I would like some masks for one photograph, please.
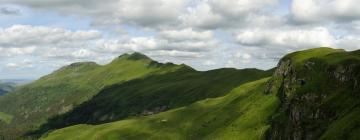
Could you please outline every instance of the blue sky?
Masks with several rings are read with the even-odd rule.
[[[106,64],[117,56],[124,53],[141,52],[160,62],[173,62],[179,64],[184,63],[200,70],[206,70],[224,67],[269,69],[275,66],[277,62],[284,54],[294,51],[324,46],[345,49],[349,51],[359,49],[360,13],[356,0],[229,0],[225,1],[215,0],[175,0],[171,1],[163,0],[107,0],[103,1],[93,0],[55,0],[51,1],[39,0],[0,0],[0,79],[35,79],[47,74],[65,65],[80,61],[94,61],[100,64]],[[331,11],[323,9],[332,9]]]

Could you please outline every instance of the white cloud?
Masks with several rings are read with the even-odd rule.
[[[358,6],[359,1],[357,0],[293,0],[291,7],[291,13],[295,21],[303,23],[322,22],[335,21],[346,22],[344,21],[359,20],[360,18],[360,10]]]
[[[9,15],[13,16],[16,15],[16,16],[21,14],[21,11],[18,9],[11,7],[0,7],[0,15]]]
[[[203,40],[209,40],[214,38],[213,33],[210,31],[195,31],[191,28],[186,28],[188,29],[178,30],[169,30],[163,31],[160,33],[162,37],[169,40],[180,41],[187,41],[196,40],[194,41]]]
[[[98,53],[94,52],[94,51],[82,48],[75,48],[77,49],[71,48],[46,48],[48,49],[43,49],[41,55],[46,58],[58,59],[71,60],[78,60],[90,58],[94,58],[98,57]]]
[[[265,7],[277,4],[278,0],[228,0],[224,1],[216,0],[201,0],[197,5],[192,7],[188,7],[187,13],[183,14],[180,18],[184,26],[189,26],[207,29],[230,28],[244,25],[250,19],[247,17],[257,15],[261,16],[261,11],[264,11]]]
[[[213,29],[211,28],[216,28],[222,24],[223,24],[223,20],[224,20],[222,16],[217,14],[212,11],[212,8],[207,2],[203,2],[193,7],[188,7],[187,9],[187,13],[184,14],[179,17],[180,21],[182,22],[183,26],[188,27],[190,26],[191,27],[208,28]]]
[[[329,46],[351,50],[359,49],[360,40],[357,34],[360,33],[360,13],[355,0],[293,0],[290,7],[282,7],[285,5],[277,5],[279,0],[151,0],[78,0],[74,1],[66,0],[53,0],[49,1],[35,0],[0,0],[0,4],[10,4],[24,12],[24,16],[31,16],[25,12],[54,12],[64,18],[65,25],[46,20],[48,26],[15,25],[8,27],[0,27],[0,56],[3,67],[14,65],[20,65],[23,57],[33,60],[40,60],[45,63],[33,65],[52,65],[61,66],[76,61],[92,60],[105,63],[114,57],[123,53],[138,51],[150,56],[161,62],[168,61],[188,64],[202,70],[206,70],[210,68],[231,67],[243,68],[248,67],[269,68],[275,65],[278,59],[288,52],[323,46]],[[69,27],[74,29],[89,23],[85,21],[80,24],[68,25],[68,14],[71,18],[81,16],[80,20],[84,19],[90,20],[89,27],[102,30],[75,30],[65,29]],[[120,36],[113,33],[120,29],[122,31]],[[299,23],[316,23],[314,24],[292,24]],[[90,25],[105,25],[100,27]],[[65,28],[58,28],[54,26],[60,26]],[[291,8],[289,12],[286,8]],[[5,17],[10,19],[15,17]]]
[[[216,62],[215,62],[211,60],[208,60],[204,62],[204,65],[211,66],[216,65]]]
[[[145,37],[133,37],[122,39],[113,39],[109,40],[105,39],[99,40],[96,42],[96,46],[102,51],[114,53],[127,52],[132,51],[145,52],[149,54],[156,55],[165,55],[169,57],[176,57],[181,56],[188,57],[199,57],[201,53],[207,52],[217,47],[218,43],[219,43],[211,31],[197,31],[190,29],[185,29],[181,30],[164,30],[160,32],[157,36]]]
[[[128,38],[124,40],[116,39],[102,39],[97,41],[96,44],[97,47],[100,48],[100,51],[110,52],[113,53],[117,53],[131,51],[145,51],[157,49],[159,46],[160,48],[160,41],[152,37],[131,37],[133,38]]]
[[[149,27],[150,26],[157,26],[166,23],[170,22],[174,22],[180,14],[184,11],[186,4],[187,0],[122,0],[78,0],[74,1],[64,0],[52,0],[48,1],[30,0],[0,0],[0,3],[5,4],[17,4],[37,9],[54,11],[58,12],[62,14],[73,15],[75,14],[94,18],[94,24],[120,24],[118,23],[132,24]]]
[[[18,66],[18,65],[14,63],[8,63],[6,66],[6,67],[11,69],[19,67]]]
[[[6,64],[6,68],[13,70],[15,70],[27,68],[33,68],[34,66],[31,60],[25,59],[19,62],[13,63],[15,62],[8,63]]]
[[[62,60],[83,60],[87,59],[91,57],[95,58],[99,56],[98,52],[94,50],[96,41],[101,39],[103,37],[99,31],[91,30],[82,31],[82,30],[77,31],[73,31],[61,28],[46,27],[42,26],[18,25],[14,25],[7,28],[0,28],[0,58],[32,57],[33,60],[35,58],[43,60],[51,59]]]
[[[62,0],[43,1],[35,0],[0,0],[0,4],[17,4],[37,9],[53,11],[63,14],[70,15],[80,15],[93,18],[93,25],[106,25],[110,24],[115,25],[131,24],[140,26],[141,27],[149,27],[152,29],[160,27],[160,29],[169,28],[177,29],[179,28],[202,28],[206,29],[225,28],[242,25],[242,22],[246,22],[248,16],[259,13],[267,9],[265,8],[277,4],[279,0],[228,0],[224,1],[216,0],[139,0],[106,0],[102,1],[94,0],[78,0],[74,1]]]
[[[101,34],[97,31],[93,30],[87,31],[72,31],[60,28],[55,28],[40,26],[18,25],[14,25],[7,28],[0,28],[0,47],[5,48],[15,47],[19,48],[24,47],[42,47],[46,46],[69,47],[77,47],[83,45],[84,41],[87,41],[97,39],[101,37]]]
[[[360,49],[360,36],[358,35],[348,35],[340,38],[336,41],[338,49],[339,48],[341,48],[349,50],[355,50]]]
[[[308,48],[319,47],[329,47],[334,46],[334,38],[327,28],[321,27],[314,27],[316,28],[304,29],[285,28],[281,29],[254,29],[241,31],[236,37],[239,44],[249,46],[254,46],[272,48],[279,49],[296,50]]]
[[[35,52],[36,48],[37,47],[26,47],[16,48],[18,47],[10,48],[1,48],[0,46],[0,58],[5,57],[13,57],[18,56],[31,54]]]
[[[132,23],[144,26],[152,26],[163,23],[167,22],[171,22],[177,20],[177,17],[182,13],[185,8],[186,0],[170,0],[172,1],[166,0],[119,0],[116,9],[116,15],[119,19],[120,17],[120,22],[131,23]]]
[[[241,58],[246,60],[251,59],[252,56],[250,54],[246,53],[242,53],[238,52],[238,54],[237,52],[235,56],[238,58]]]
[[[151,56],[158,57],[162,56],[160,57],[177,57],[178,59],[195,58],[200,58],[205,56],[200,52],[190,52],[174,50],[157,50],[159,51],[154,51],[147,53]]]
[[[209,0],[209,2],[212,8],[215,12],[225,16],[227,17],[238,18],[248,14],[252,12],[255,12],[263,8],[263,7],[276,4],[279,1],[277,0]]]

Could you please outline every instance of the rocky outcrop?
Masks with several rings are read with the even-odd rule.
[[[289,59],[280,61],[279,65],[272,78],[269,82],[265,92],[268,94],[276,94],[280,98],[281,104],[276,113],[271,120],[271,128],[268,130],[266,138],[272,140],[318,140],[330,124],[335,120],[341,117],[343,112],[335,109],[341,108],[334,105],[328,107],[327,102],[331,96],[337,96],[336,92],[347,91],[350,86],[354,92],[359,91],[359,62],[349,63],[344,63],[335,65],[326,63],[326,62],[314,59],[310,59],[300,65],[293,62]],[[341,93],[345,95],[350,93]]]
[[[165,111],[170,107],[167,106],[158,106],[160,107],[150,108],[152,109],[147,109],[143,111],[142,110],[141,116],[145,116],[152,115]]]

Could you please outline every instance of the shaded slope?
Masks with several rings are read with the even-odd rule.
[[[83,140],[101,139],[104,140],[131,140],[150,139],[157,140],[161,139],[188,140],[192,139],[196,140],[207,139],[239,139],[250,140],[263,139],[265,131],[269,128],[268,120],[271,115],[276,109],[279,102],[276,96],[271,94],[264,94],[264,91],[267,79],[249,83],[236,88],[228,94],[222,97],[200,101],[186,107],[179,108],[155,115],[130,119],[101,125],[78,125],[63,129],[57,130],[42,138],[48,140],[76,139]]]
[[[26,131],[36,129],[50,117],[65,113],[95,95],[103,88],[112,84],[119,83],[153,74],[160,74],[170,72],[183,67],[181,66],[170,64],[162,64],[155,62],[148,58],[132,59],[140,54],[136,54],[132,55],[125,54],[116,59],[109,64],[102,66],[92,62],[75,63],[65,67],[30,84],[18,88],[13,92],[4,96],[0,97],[0,111],[13,116],[12,122],[8,125],[0,125],[0,136],[4,136],[9,139],[19,137]]]
[[[327,48],[319,48],[293,53],[288,55],[281,60],[277,69],[268,87],[268,92],[277,94],[281,101],[281,106],[274,116],[271,130],[268,133],[268,139],[281,140],[301,140],[305,139],[310,140],[324,139],[328,140],[349,139],[358,139],[360,136],[358,132],[360,131],[360,82],[360,55],[359,51],[349,52]]]
[[[184,106],[203,99],[223,96],[236,87],[244,83],[270,76],[273,71],[265,71],[254,69],[246,69],[242,70],[230,69],[221,69],[204,72],[193,71],[187,68],[183,68],[174,72],[158,75],[150,76],[145,78],[133,80],[128,82],[111,86],[103,90],[92,99],[76,108],[72,111],[64,115],[53,118],[36,133],[43,133],[50,129],[61,128],[72,125],[85,123],[92,124],[96,124],[118,120],[133,116],[146,115],[155,114],[170,109]]]

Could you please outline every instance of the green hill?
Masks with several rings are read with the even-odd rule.
[[[223,97],[203,100],[188,106],[172,110],[166,112],[151,116],[135,118],[111,123],[93,126],[91,125],[79,125],[55,131],[42,138],[45,140],[79,139],[90,140],[94,139],[111,140],[131,140],[150,139],[156,140],[163,139],[170,140],[197,139],[243,139],[252,140],[261,139],[269,126],[268,119],[275,110],[279,102],[275,95],[267,94],[263,94],[267,79],[263,79],[258,81],[243,85],[236,88]]]
[[[82,124],[56,130],[44,135],[42,139],[46,140],[69,139],[95,139],[110,140],[115,139],[119,140],[124,139],[128,140],[135,139],[174,139],[178,140],[193,139],[230,139],[246,140],[251,139],[272,139],[276,140],[283,139],[299,140],[304,139],[315,140],[320,139],[329,140],[350,139],[357,140],[360,136],[360,101],[359,97],[360,89],[360,51],[348,52],[327,48],[318,48],[289,54],[281,60],[273,76],[269,79],[264,79],[239,86],[221,97],[201,100],[190,105],[149,116],[134,117],[115,122],[92,125]]]
[[[251,81],[265,77],[270,76],[273,72],[265,72],[260,70],[252,69],[237,70],[235,69],[221,69],[204,72],[200,72],[189,69],[179,69],[177,71],[160,75],[156,75],[111,86],[103,90],[92,99],[77,107],[72,111],[63,115],[51,119],[47,124],[43,126],[41,131],[45,132],[50,129],[61,128],[72,125],[85,123],[90,124],[96,124],[118,120],[133,116],[150,115],[170,109],[184,106],[203,99],[223,96],[239,85]]]
[[[155,109],[159,107],[166,106],[166,108],[158,110],[155,113],[173,108],[184,106],[194,102],[205,98],[222,96],[235,87],[242,83],[256,80],[270,75],[270,72],[253,69],[242,70],[228,69],[223,69],[206,72],[199,72],[185,65],[177,65],[169,63],[165,64],[159,63],[152,60],[146,56],[139,53],[135,53],[131,55],[126,54],[119,57],[106,65],[102,66],[92,62],[75,63],[60,69],[55,72],[27,85],[19,87],[13,92],[0,98],[0,111],[14,116],[10,124],[0,124],[0,136],[10,139],[18,138],[27,133],[37,130],[41,126],[40,131],[84,122],[95,123],[106,122],[138,115],[147,110]],[[95,111],[102,111],[99,115],[87,116],[80,113],[97,114]],[[94,106],[94,111],[92,109],[82,112],[82,108],[90,108]],[[49,125],[43,125],[49,120]],[[103,111],[103,107],[110,108]],[[68,120],[68,114],[75,114],[70,116]],[[55,124],[52,120],[56,120]]]
[[[18,88],[13,92],[4,96],[0,97],[0,111],[13,116],[13,121],[8,125],[0,125],[0,135],[11,138],[12,137],[19,137],[27,131],[36,129],[50,117],[65,113],[72,109],[74,107],[86,101],[99,92],[104,87],[142,77],[170,72],[185,67],[180,65],[168,64],[163,64],[157,63],[146,57],[137,53],[130,55],[126,54],[121,56],[114,60],[109,64],[102,66],[92,62],[75,63],[60,69],[51,74],[44,77],[36,81]]]

